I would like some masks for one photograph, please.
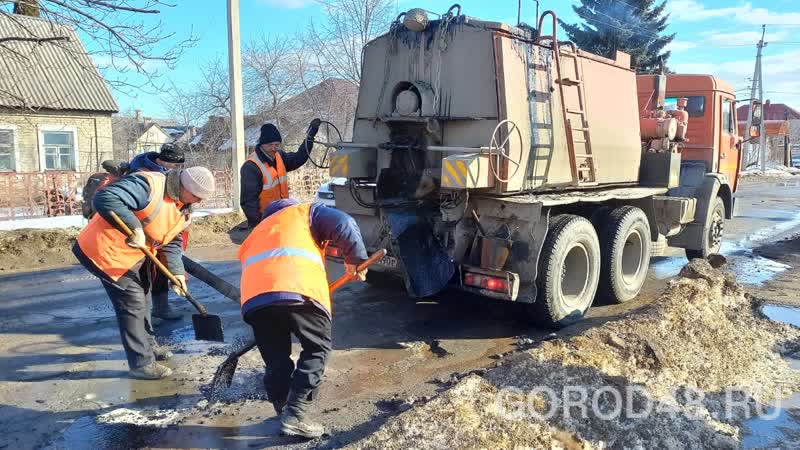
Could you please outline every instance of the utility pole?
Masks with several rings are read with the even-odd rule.
[[[757,93],[759,101],[763,104],[763,85],[761,64],[762,54],[762,49],[768,44],[764,41],[765,35],[765,31],[766,25],[762,25],[762,36],[757,45],[757,52],[753,78],[752,81],[750,99],[756,98]],[[762,112],[762,119],[760,127],[759,148],[758,158],[759,158],[762,171],[766,170],[766,162],[767,156],[766,145],[764,133],[764,117]],[[748,143],[747,150],[748,160],[751,160],[754,154],[752,141]],[[748,117],[746,130],[749,130],[752,123],[752,118],[753,112],[752,107],[749,107]]]
[[[786,134],[784,137],[784,166],[788,167],[792,167],[792,163],[790,143],[790,136],[789,138],[790,131],[790,127],[788,126],[789,114],[788,109],[784,114],[784,119],[787,123],[787,129]]]
[[[240,202],[240,169],[243,163],[244,149],[245,145],[244,138],[243,98],[242,89],[241,62],[239,6],[239,0],[228,0],[227,4],[228,12],[228,40],[229,74],[231,109],[231,139],[232,167],[233,173],[232,194],[233,210],[237,212],[241,211]]]

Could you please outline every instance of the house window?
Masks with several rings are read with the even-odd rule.
[[[75,170],[73,133],[69,132],[55,131],[44,131],[42,134],[44,144],[45,170]]]
[[[0,132],[0,172],[13,171],[15,170],[14,146],[14,130],[2,129]]]

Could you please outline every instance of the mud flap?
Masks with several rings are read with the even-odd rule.
[[[393,240],[397,243],[397,250],[406,270],[406,283],[409,294],[416,298],[421,298],[436,294],[445,288],[455,273],[455,267],[441,242],[437,239],[431,226],[417,211],[407,211],[398,210],[385,212],[385,216],[391,227]]]

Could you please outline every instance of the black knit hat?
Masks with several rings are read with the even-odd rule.
[[[270,123],[267,123],[261,126],[260,135],[258,145],[275,142],[282,142],[282,137],[276,126]]]
[[[174,163],[179,163],[181,164],[185,162],[185,157],[183,149],[176,145],[171,143],[166,143],[161,146],[158,156],[159,159],[165,162]]]

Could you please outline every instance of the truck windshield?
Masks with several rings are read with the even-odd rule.
[[[704,114],[704,96],[688,96],[688,103],[686,109],[690,117],[702,117]],[[665,111],[677,110],[677,99],[683,97],[667,97],[665,100]]]

